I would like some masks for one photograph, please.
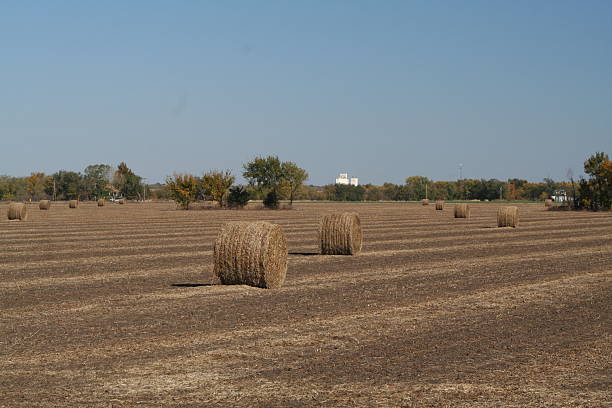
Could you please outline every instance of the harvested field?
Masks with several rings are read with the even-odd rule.
[[[0,221],[0,407],[318,407],[397,407],[608,407],[611,401],[612,213],[546,211],[542,204],[519,204],[520,229],[497,228],[497,203],[470,204],[470,219],[454,219],[454,204],[445,205],[443,211],[419,204],[295,204],[295,211],[225,210],[176,211],[173,203],[96,206],[96,202],[80,202],[78,212],[57,204],[49,211],[29,211],[28,222]],[[268,221],[283,227],[289,248],[288,271],[282,289],[213,285],[213,245],[222,225],[229,221]],[[363,250],[357,257],[319,255],[319,222],[322,215],[339,211],[358,211],[363,229]],[[0,203],[0,213],[6,214],[8,203]]]

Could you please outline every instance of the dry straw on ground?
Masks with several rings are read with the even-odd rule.
[[[50,208],[50,204],[51,204],[50,200],[41,200],[39,203],[39,209],[42,210],[49,210]]]
[[[225,225],[215,241],[214,250],[214,274],[222,284],[244,284],[257,287],[274,289],[281,287],[285,280],[287,268],[287,246],[285,236],[280,226],[262,221],[255,222],[231,222]]]
[[[27,220],[27,206],[23,203],[19,203],[14,202],[10,203],[8,208],[7,215],[9,220],[20,220],[24,221]]]
[[[328,255],[356,255],[362,250],[362,232],[360,219],[358,214],[353,212],[346,212],[344,213],[337,213],[325,215],[321,221],[319,233],[320,237],[321,253]]]
[[[470,208],[468,204],[466,203],[457,203],[459,204],[455,204],[454,211],[454,217],[457,218],[469,218],[470,216]]]
[[[498,209],[497,216],[498,227],[517,227],[519,222],[518,207],[514,206],[507,206],[505,207],[501,207]]]
[[[551,207],[553,205],[553,201],[550,199],[546,199],[545,202],[545,207]]]
[[[77,208],[79,204],[78,200],[70,200],[69,203],[69,208]]]
[[[429,205],[429,199],[423,199],[422,201],[422,205]]]
[[[437,200],[435,203],[435,209],[438,210],[443,210],[444,205],[444,201],[442,200]]]
[[[103,199],[98,199],[97,202],[97,206],[100,207],[104,206],[105,204],[105,200]]]

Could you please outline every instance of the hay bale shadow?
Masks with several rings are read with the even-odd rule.
[[[288,255],[294,255],[305,256],[309,256],[322,255],[318,252],[288,252]]]
[[[214,286],[214,284],[208,283],[174,283],[170,285],[174,287],[189,287],[187,288],[194,287],[205,287]]]

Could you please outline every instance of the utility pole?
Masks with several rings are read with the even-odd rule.
[[[146,186],[147,188],[146,178],[143,178],[143,203],[146,202]]]
[[[500,193],[500,200],[502,200],[502,194],[503,188],[501,185],[499,189]]]
[[[425,188],[425,199],[429,198],[428,197],[428,186],[426,181]]]
[[[56,201],[56,183],[54,178],[53,181],[53,201]]]

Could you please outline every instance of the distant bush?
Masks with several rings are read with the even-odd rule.
[[[331,200],[338,201],[363,201],[365,193],[365,189],[361,186],[357,186],[337,184],[338,185],[333,186],[333,190]]]
[[[248,204],[249,198],[249,192],[245,187],[241,186],[235,186],[230,188],[227,197],[227,203],[230,208],[242,208]]]
[[[277,192],[273,190],[266,195],[266,196],[263,201],[264,206],[269,209],[278,209],[279,207],[279,197]]]
[[[562,203],[560,204],[554,204],[548,207],[547,208],[548,211],[568,211],[572,209],[571,205],[568,203]]]

